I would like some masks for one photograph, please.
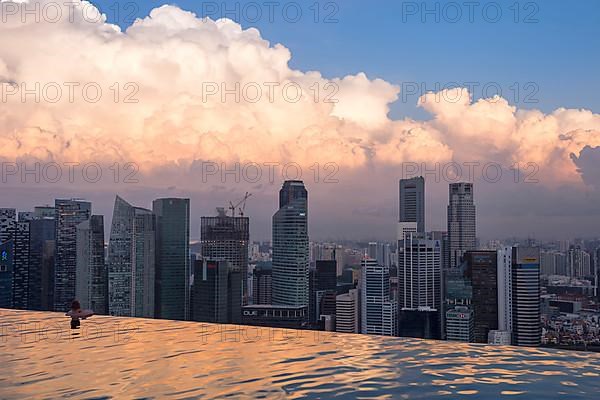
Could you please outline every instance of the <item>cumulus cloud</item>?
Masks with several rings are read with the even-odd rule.
[[[432,117],[428,121],[389,119],[389,106],[398,98],[400,87],[383,80],[369,78],[363,73],[328,79],[316,71],[303,72],[290,68],[291,51],[283,45],[268,43],[255,28],[245,29],[229,19],[202,19],[173,5],[153,9],[147,18],[139,19],[124,31],[109,22],[88,2],[75,0],[70,7],[62,5],[62,18],[54,22],[21,15],[22,1],[2,0],[0,32],[0,79],[3,97],[0,112],[0,159],[30,158],[74,162],[97,161],[134,161],[145,171],[172,165],[188,168],[197,160],[273,162],[297,162],[303,165],[332,162],[351,170],[374,164],[398,165],[404,162],[429,162],[490,160],[509,166],[516,162],[536,162],[544,181],[555,184],[581,182],[581,177],[573,160],[587,146],[600,146],[600,115],[584,110],[559,109],[548,114],[535,110],[519,110],[500,97],[473,101],[466,89],[453,89],[440,93],[427,93],[418,102]],[[50,0],[29,0],[29,5],[38,3],[42,9]],[[32,91],[40,95],[39,103]]]

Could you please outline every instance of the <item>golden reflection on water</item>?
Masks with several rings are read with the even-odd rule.
[[[552,398],[562,392],[566,398],[595,398],[600,388],[600,358],[597,354],[499,346],[475,345],[408,339],[249,327],[225,326],[197,323],[96,316],[83,322],[80,330],[70,331],[68,318],[59,313],[40,313],[0,309],[0,398],[57,397],[92,398],[200,398],[326,398],[431,399],[524,397],[533,399]]]

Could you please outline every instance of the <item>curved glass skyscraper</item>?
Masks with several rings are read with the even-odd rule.
[[[302,181],[285,181],[279,193],[279,209],[273,216],[273,227],[272,233],[273,243],[272,294],[273,305],[302,306],[308,305],[309,279],[309,250],[308,227],[308,196],[307,191]]]

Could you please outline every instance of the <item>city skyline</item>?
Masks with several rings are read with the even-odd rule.
[[[599,0],[378,1],[350,0],[220,1],[166,0],[0,0],[0,365],[0,398],[325,398],[474,398],[589,399],[600,391],[600,165]]]
[[[100,314],[324,330],[336,330],[337,297],[342,315],[339,328],[347,332],[360,321],[360,333],[393,336],[532,346],[551,340],[547,330],[542,330],[542,317],[548,318],[548,311],[561,307],[582,307],[568,298],[542,293],[541,284],[552,286],[550,279],[580,279],[574,286],[594,290],[587,295],[597,296],[599,238],[593,251],[588,250],[595,244],[557,243],[558,247],[495,241],[483,247],[475,240],[475,190],[471,183],[448,184],[448,231],[417,232],[418,218],[399,209],[399,227],[396,247],[377,242],[363,243],[363,248],[309,241],[308,216],[308,191],[301,180],[285,180],[278,194],[279,208],[273,215],[273,241],[267,245],[266,260],[260,243],[249,246],[250,218],[243,216],[249,193],[237,204],[230,203],[229,216],[222,207],[217,207],[217,217],[203,217],[200,247],[189,240],[190,198],[161,198],[153,200],[152,210],[136,207],[116,195],[108,245],[104,241],[104,223],[102,215],[92,214],[92,203],[77,199],[56,199],[54,208],[39,206],[30,212],[0,207],[0,227],[2,258],[0,262],[0,285],[4,288],[0,306],[21,309],[60,309],[73,298]],[[425,208],[426,180],[418,178],[420,195],[414,197],[413,181],[400,180],[399,204],[412,211]],[[49,250],[53,257],[50,266],[42,260]],[[253,297],[245,295],[249,283]],[[46,297],[47,305],[37,305]]]

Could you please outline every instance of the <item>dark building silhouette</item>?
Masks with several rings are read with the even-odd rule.
[[[43,243],[41,266],[41,310],[53,310],[54,302],[54,276],[56,244],[54,240],[48,240]]]
[[[241,323],[241,292],[239,289],[241,274],[237,268],[232,268],[229,262],[223,259],[217,260],[205,259],[195,260],[194,267],[193,282],[191,292],[191,319],[195,321],[218,323]]]
[[[272,298],[272,266],[271,262],[259,262],[254,269],[253,276],[253,283],[252,287],[253,291],[253,304],[258,304],[267,305],[271,304]]]
[[[189,238],[190,214],[190,199],[174,198],[164,198],[153,201],[152,211],[156,217],[156,237],[155,256],[156,260],[155,301],[155,314],[158,318],[178,320],[186,320],[189,316],[189,279],[190,275]]]
[[[13,260],[14,248],[12,239],[0,243],[0,308],[12,308],[13,294],[13,268],[14,270]]]
[[[309,291],[310,295],[309,302],[309,320],[313,324],[320,320],[321,315],[335,315],[337,280],[336,267],[337,265],[336,260],[317,260],[315,264],[315,268],[310,270],[310,274]]]
[[[409,337],[427,339],[440,339],[440,313],[436,310],[401,310],[399,314],[399,319],[398,323],[399,331],[399,336],[404,337]]]
[[[29,309],[29,274],[30,268],[29,264],[30,250],[30,223],[29,219],[31,216],[27,213],[19,213],[19,219],[16,224],[15,238],[14,243],[14,262],[13,285],[13,308],[20,309]]]
[[[471,281],[472,293],[472,308],[474,311],[474,339],[476,343],[487,343],[489,330],[498,330],[498,304],[497,251],[469,251],[465,254],[465,258],[467,269],[467,274]]]
[[[29,309],[36,310],[50,310],[54,300],[49,301],[49,296],[51,295],[53,287],[53,265],[44,264],[44,260],[49,258],[53,261],[53,254],[47,254],[49,245],[54,253],[55,221],[53,217],[34,218],[30,223],[29,282]]]

